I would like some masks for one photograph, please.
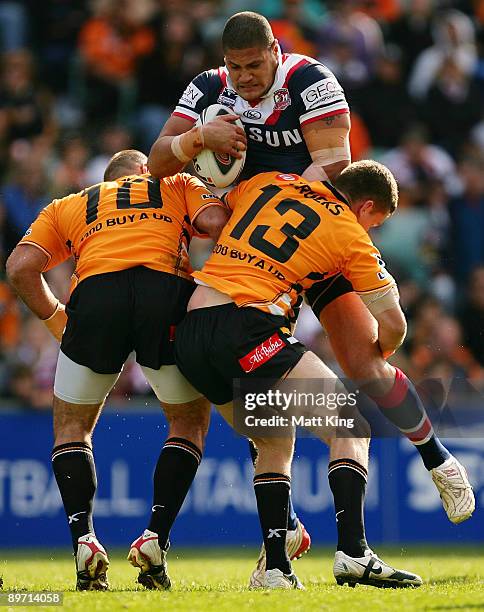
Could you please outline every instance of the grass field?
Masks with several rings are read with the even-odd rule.
[[[250,591],[245,587],[258,551],[251,549],[172,550],[169,555],[169,568],[174,586],[170,592],[147,592],[135,583],[136,571],[124,559],[124,551],[110,552],[110,592],[74,592],[74,563],[67,550],[44,553],[0,552],[0,573],[4,580],[4,591],[47,590],[64,591],[64,605],[66,610],[79,611],[152,610],[157,609],[201,611],[269,610],[273,612],[311,610],[360,611],[414,610],[445,611],[453,610],[466,611],[484,610],[484,548],[443,547],[439,548],[378,549],[380,556],[397,567],[414,571],[423,577],[425,585],[418,589],[390,590],[359,586],[354,589],[336,586],[332,574],[332,552],[327,549],[313,549],[309,555],[294,563],[294,569],[306,587],[306,592],[276,592]]]

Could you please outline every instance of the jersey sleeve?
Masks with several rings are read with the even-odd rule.
[[[219,206],[225,208],[225,206],[221,199],[215,195],[204,185],[202,181],[195,177],[184,173],[183,178],[185,185],[185,198],[186,206],[190,222],[193,226],[199,214],[209,207],[214,206]]]
[[[190,82],[183,92],[173,112],[173,116],[178,116],[193,122],[197,120],[201,112],[213,102],[210,100],[213,89],[218,89],[215,80],[221,81],[214,70],[201,73]]]
[[[339,114],[349,113],[349,107],[343,89],[332,72],[324,64],[313,63],[299,69],[293,76],[290,82],[291,97],[295,102],[299,117],[301,127],[308,123]]]
[[[366,294],[386,288],[396,284],[394,279],[386,269],[385,264],[378,250],[374,245],[366,232],[362,231],[359,237],[355,238],[345,249],[347,254],[341,266],[341,271],[344,276],[352,285],[354,291],[361,295]]]
[[[71,253],[69,248],[66,244],[67,238],[62,235],[62,231],[57,220],[58,210],[62,200],[55,200],[41,211],[37,218],[26,232],[19,244],[30,244],[39,248],[47,255],[48,259],[43,271],[47,271],[61,263],[70,257]]]

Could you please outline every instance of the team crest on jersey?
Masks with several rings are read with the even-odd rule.
[[[273,95],[274,99],[274,110],[280,111],[284,110],[291,104],[291,100],[289,92],[287,88],[282,88],[275,91]]]
[[[297,177],[295,175],[289,174],[278,174],[276,177],[277,179],[285,181],[293,181],[297,180]]]
[[[230,108],[234,107],[237,100],[237,95],[238,95],[235,91],[225,87],[220,94],[217,100],[217,103],[221,104]]]

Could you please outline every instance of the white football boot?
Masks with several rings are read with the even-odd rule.
[[[107,590],[109,585],[107,579],[106,574],[109,564],[108,557],[106,551],[96,538],[94,534],[90,533],[78,539],[78,548],[75,557],[76,562],[77,578],[76,590]]]
[[[356,584],[363,584],[381,588],[397,588],[418,587],[422,585],[422,577],[404,570],[398,570],[390,566],[383,561],[371,550],[367,550],[364,556],[359,558],[353,558],[338,550],[335,555],[333,570],[336,581],[339,585],[347,584],[351,587],[355,587]]]
[[[171,588],[171,581],[167,573],[166,552],[160,548],[158,541],[158,536],[156,533],[146,529],[141,536],[134,541],[131,545],[130,551],[127,558],[134,567],[140,568],[140,572],[136,580],[146,588],[151,590],[156,589],[165,590]]]
[[[456,524],[460,523],[470,518],[475,509],[475,500],[472,487],[468,479],[466,471],[464,467],[455,457],[451,456],[441,465],[431,470],[432,479],[438,490],[441,498],[444,509],[450,521]]]
[[[311,537],[299,519],[297,519],[296,530],[287,530],[286,537],[286,549],[288,557],[291,561],[299,558],[310,550],[311,542]],[[264,577],[266,566],[266,553],[264,544],[262,544],[261,551],[254,570],[251,575],[249,582],[249,588],[261,588]]]
[[[279,569],[275,568],[276,569],[265,570],[262,580],[261,588],[270,589],[274,590],[279,589],[292,589],[305,590],[305,588],[294,573],[289,574],[285,574]]]

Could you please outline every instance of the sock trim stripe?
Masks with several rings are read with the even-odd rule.
[[[261,485],[281,484],[286,485],[289,490],[290,488],[290,482],[286,480],[258,480],[253,483],[254,487]]]
[[[344,457],[329,462],[328,467],[329,468],[331,468],[342,463],[346,464],[350,464],[353,465],[367,473],[367,470],[362,464],[355,460],[350,458]]]
[[[373,397],[372,398],[379,407],[383,409],[390,409],[394,407],[398,407],[403,401],[407,393],[409,387],[411,383],[403,372],[399,368],[395,368],[396,372],[394,384],[388,393],[383,396]]]
[[[423,426],[428,418],[426,414],[424,414],[419,422],[417,426],[410,428],[406,429],[402,427],[400,427],[400,431],[407,435],[407,434],[416,432],[423,427]]]
[[[284,475],[275,476],[277,475],[271,476],[262,474],[254,477],[253,483],[255,487],[256,486],[262,484],[285,484],[290,488],[290,478]]]
[[[343,468],[350,469],[356,472],[361,476],[363,477],[366,482],[367,480],[367,473],[365,469],[361,467],[357,467],[356,465],[348,463],[338,463],[338,464],[332,467],[328,468],[328,476],[336,470],[339,469]]]
[[[196,460],[198,464],[200,463],[202,458],[201,454],[196,451],[192,448],[184,444],[176,442],[171,442],[167,441],[162,449],[174,448],[178,448],[176,449],[182,450],[192,455]]]
[[[417,431],[411,433],[406,436],[413,444],[423,444],[429,440],[434,434],[434,431],[431,423],[429,419],[427,418],[422,427]]]
[[[83,447],[78,447],[80,448],[67,448],[57,451],[53,451],[51,457],[52,461],[56,458],[64,454],[71,453],[83,453],[91,457],[93,457],[93,453],[91,449]]]

